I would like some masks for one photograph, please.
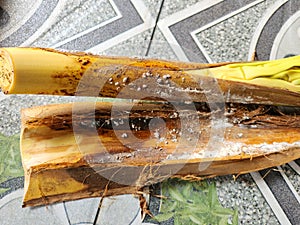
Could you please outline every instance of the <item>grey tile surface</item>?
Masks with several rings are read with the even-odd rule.
[[[163,9],[161,15],[161,19],[162,19],[171,15],[175,13],[185,9],[189,7],[193,7],[196,3],[200,3],[204,4],[205,0],[165,0]],[[155,1],[155,0],[151,0],[153,1]]]
[[[0,46],[7,46],[5,47],[14,46],[18,46],[20,45],[34,34],[41,25],[45,22],[57,5],[58,4],[58,0],[51,0],[47,1],[43,0],[38,6],[32,15],[31,14],[27,21],[21,24],[19,24],[19,26],[15,28],[13,33],[11,33],[2,40],[0,42]],[[22,8],[24,9],[28,9],[28,8],[25,4]],[[23,19],[21,18],[16,18],[16,21],[20,21]],[[12,12],[13,14],[16,13],[16,14],[19,12]]]
[[[190,33],[197,29],[202,27],[219,19],[235,11],[240,9],[244,6],[256,2],[253,0],[246,0],[238,3],[234,0],[226,0],[228,1],[223,1],[199,12],[195,12],[192,16],[188,17],[181,21],[170,26],[170,29],[172,33],[176,38],[180,46],[186,49],[190,49],[194,52],[187,52],[186,54],[188,58],[192,61],[203,62],[207,62],[208,60],[203,53],[199,48],[193,39]],[[226,40],[230,43],[231,40]]]
[[[124,195],[120,196],[117,196],[106,198],[104,200],[101,208],[104,210],[101,210],[97,221],[97,225],[115,225],[132,224],[134,221],[139,220],[140,216],[140,211],[138,198],[133,196],[134,195]]]
[[[14,224],[19,225],[29,225],[34,224],[45,225],[52,224],[63,225],[67,225],[67,221],[62,209],[62,205],[54,205],[46,207],[41,207],[21,209],[23,190],[21,189],[8,195],[1,199],[0,200],[0,217],[1,225],[10,225]]]
[[[150,40],[152,29],[150,29],[138,34],[131,38],[129,38],[125,41],[120,43],[117,45],[102,52],[99,53],[105,55],[123,56],[127,56],[129,55],[133,57],[141,57],[145,56],[148,45]]]
[[[169,43],[166,39],[158,27],[155,32],[149,50],[148,57],[155,58],[159,58],[169,60],[175,60],[173,61],[179,60],[172,48],[173,43]]]
[[[163,0],[144,0],[142,1],[149,10],[150,11],[153,18],[156,18],[158,14],[162,1]]]
[[[52,25],[49,30],[47,30],[34,42],[34,46],[43,46],[45,47],[54,45],[59,42],[74,36],[81,32],[85,31],[94,27],[104,22],[117,16],[117,12],[113,8],[113,7],[108,0],[101,0],[99,1],[90,0],[86,1],[68,1],[67,5],[63,8],[59,18],[58,19],[55,24]],[[70,24],[75,24],[71,26]]]
[[[282,166],[282,169],[288,178],[295,189],[295,190],[298,194],[300,197],[300,178],[299,174],[292,169],[292,167],[287,164]]]
[[[83,222],[87,224],[93,224],[98,207],[100,201],[99,198],[92,198],[88,199],[84,199],[76,201],[71,201],[63,203],[64,205],[66,215],[68,218],[71,224],[78,224]]]
[[[300,1],[295,0],[292,0],[288,1],[283,1],[278,9],[279,10],[274,11],[265,25],[263,29],[260,34],[256,47],[257,51],[257,54],[260,60],[266,60],[270,58],[270,53],[273,46],[274,41],[278,33],[287,20],[298,11],[299,11],[300,5]],[[294,42],[297,43],[298,41]]]
[[[243,224],[270,224],[274,225],[276,224],[280,224],[274,215],[274,214],[263,197],[255,183],[250,175],[244,175],[237,181],[233,180],[232,176],[227,176],[215,178],[214,179],[216,182],[218,193],[219,198],[222,203],[224,207],[232,208],[237,207],[239,211],[240,223]]]
[[[261,19],[271,2],[268,1],[264,1],[229,18],[200,32],[196,35],[198,39],[203,46],[205,50],[212,60],[212,62],[233,61],[247,61],[250,43],[256,28]],[[273,0],[272,3],[276,2]]]
[[[265,176],[265,180],[269,187],[276,197],[276,198],[283,210],[286,214],[290,220],[292,224],[299,224],[300,222],[300,203],[294,196],[294,195],[281,175],[278,171],[274,171],[264,170],[260,172],[262,176]]]
[[[141,18],[132,3],[128,0],[120,1],[122,0],[115,0],[114,3],[116,4],[123,17],[113,22],[108,24],[100,29],[94,30],[65,44],[58,46],[64,49],[81,50],[86,50],[117,35],[143,23]]]
[[[7,33],[11,33],[11,30],[14,30],[22,26],[22,22],[25,23],[26,21],[26,17],[29,17],[37,8],[40,5],[41,1],[23,0],[18,0],[14,1],[1,1],[0,4],[1,8],[6,12],[5,18],[9,17],[9,18],[8,22],[7,20],[4,26],[1,26],[1,30],[0,39],[1,40],[5,37]],[[2,16],[4,16],[3,13]]]

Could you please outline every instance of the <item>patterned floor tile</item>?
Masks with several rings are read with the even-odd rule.
[[[247,61],[248,59],[250,42],[254,32],[261,18],[264,14],[270,3],[266,1],[256,1],[255,4],[247,5],[242,8],[235,11],[228,15],[225,15],[224,20],[220,20],[217,24],[212,23],[195,31],[192,32],[192,35],[198,46],[202,51],[205,56],[209,62],[219,62],[228,60],[231,61]]]
[[[101,27],[101,29],[96,29],[89,32],[78,37],[75,36],[75,39],[71,40],[64,44],[56,46],[65,49],[86,50],[91,48],[116,36],[119,34],[124,32],[139,25],[143,24],[143,21],[131,1],[128,0],[124,1],[118,0],[114,0],[115,5],[117,6],[122,16],[122,17],[110,23],[105,26]]]
[[[295,14],[299,10],[300,6],[300,2],[296,0],[291,0],[287,1],[277,1],[273,6],[269,8],[268,12],[266,12],[266,16],[261,22],[256,32],[257,33],[254,37],[252,44],[252,48],[256,49],[258,58],[261,60],[266,60],[270,58],[270,54],[275,43],[275,39],[281,29],[291,16]]]
[[[81,33],[85,33],[89,30],[94,30],[107,24],[117,20],[121,18],[122,16],[118,9],[115,5],[113,1],[104,0],[98,1],[91,0],[87,1],[71,1],[67,6],[60,9],[60,14],[63,15],[58,16],[58,20],[48,29],[44,31],[42,35],[39,36],[37,40],[34,41],[34,46],[46,46],[44,47],[59,45],[60,42],[67,40],[74,39],[74,35],[75,36]],[[74,23],[74,26],[70,26],[68,25]]]
[[[18,22],[21,21],[23,22],[17,26],[13,24],[7,24],[12,26],[8,32],[4,36],[3,34],[4,39],[0,38],[0,46],[19,46],[34,34],[46,21],[50,16],[52,14],[52,10],[54,10],[58,4],[58,0],[53,0],[47,1],[43,0],[37,7],[33,7],[30,9],[35,11],[34,12],[30,11],[25,14],[22,18],[18,18],[14,19]],[[19,12],[22,9],[29,9],[27,5],[23,5],[21,8],[17,7],[15,8],[19,8]],[[12,13],[12,15],[18,14],[18,11]],[[28,20],[23,21],[25,17]],[[13,30],[13,32],[10,31]]]
[[[99,203],[99,198],[91,198],[89,199],[85,199],[76,201],[72,201],[63,203],[65,212],[67,217],[70,224],[78,224],[82,223],[87,224],[93,224],[97,210]]]
[[[123,196],[118,196],[107,198],[104,199],[102,205],[100,213],[97,221],[97,225],[116,225],[131,224],[135,221],[140,219],[141,212],[140,211],[138,198],[137,198],[132,195],[121,195]],[[116,217],[116,212],[118,213],[117,215]]]
[[[10,2],[6,1],[2,1],[1,6],[2,11],[1,16],[1,29],[0,40],[2,40],[13,34],[16,30],[20,29],[36,11],[40,5],[42,1],[40,0],[36,1],[28,0],[21,1],[23,0],[18,0],[16,1]]]
[[[21,208],[22,199],[23,193],[23,189],[14,192],[6,196],[0,200],[0,217],[1,225],[7,225],[16,224],[29,225],[33,224],[44,225],[52,224],[63,225],[67,225],[68,223],[62,204],[58,204],[46,207],[27,208],[25,209]]]

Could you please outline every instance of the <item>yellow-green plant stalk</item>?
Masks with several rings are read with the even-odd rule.
[[[198,102],[205,101],[206,97],[200,84],[204,82],[204,86],[209,87],[216,79],[226,102],[233,102],[288,105],[299,105],[300,81],[299,76],[300,56],[271,61],[240,63],[228,63],[210,64],[175,62],[159,60],[100,56],[85,53],[63,52],[51,49],[35,48],[1,48],[0,53],[0,87],[5,94],[39,94],[62,95],[96,95],[106,97],[121,97],[117,96],[123,89],[136,80],[142,78],[147,74],[157,77],[167,75],[168,82],[176,86],[176,90],[189,95],[192,101]],[[131,87],[126,95],[120,96],[126,98],[140,98],[139,87]],[[83,79],[90,79],[90,85],[79,85]],[[88,91],[96,87],[99,82],[103,83],[100,90]],[[180,100],[180,95],[169,95],[171,100]],[[167,90],[169,87],[164,86],[157,82],[161,89]]]
[[[223,79],[235,81],[246,82],[246,83],[284,89],[300,93],[300,55],[293,57],[270,61],[253,62],[243,63],[235,63],[222,66],[214,68],[193,71],[189,73],[191,73],[208,76],[211,76],[219,79]]]
[[[196,64],[164,61],[160,60],[150,60],[133,58],[119,57],[107,57],[94,55],[81,52],[63,52],[52,49],[38,48],[0,48],[0,87],[4,93],[11,94],[40,94],[63,95],[75,95],[78,84],[84,74],[92,67],[98,69],[97,73],[101,73],[101,68],[108,68],[116,69],[121,68],[123,73],[122,76],[129,76],[128,78],[134,79],[142,75],[137,69],[144,68],[143,73],[152,69],[160,69],[160,71],[177,71],[187,69],[196,69],[205,67],[205,64]],[[114,79],[114,83],[118,82],[122,83],[123,77],[118,77]],[[118,75],[111,71],[111,76]],[[108,94],[103,93],[104,96]]]

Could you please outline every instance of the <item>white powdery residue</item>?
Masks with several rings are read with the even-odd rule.
[[[128,134],[126,133],[124,133],[120,136],[123,138],[127,138],[128,136]]]
[[[268,154],[283,151],[289,148],[300,147],[300,142],[289,143],[285,142],[274,142],[271,144],[266,143],[249,145],[243,143],[227,142],[226,142],[219,151],[216,151],[216,156],[214,157],[222,157],[228,155],[230,156],[239,155],[243,153],[252,156],[250,155],[263,154]]]
[[[159,137],[158,143],[166,142],[166,138],[165,137],[161,137],[160,139]]]
[[[144,78],[151,77],[154,75],[148,71],[142,74],[143,79]]]
[[[182,89],[178,89],[178,91],[180,91],[190,93],[206,94],[210,94],[211,92],[211,90],[200,90],[196,88],[195,89],[191,89],[189,86],[188,88]]]
[[[176,160],[181,159],[185,160],[192,159],[209,159],[213,160],[215,158],[219,158],[231,156],[238,156],[244,154],[251,156],[262,154],[269,154],[283,151],[288,149],[297,147],[300,148],[300,141],[292,143],[282,142],[274,142],[271,144],[266,143],[249,145],[244,143],[238,142],[240,143],[232,142],[225,142],[221,145],[220,145],[218,149],[214,150],[203,150],[196,152],[192,154],[175,155],[171,155],[166,159],[172,160]]]
[[[243,133],[239,133],[237,134],[238,138],[242,138],[243,137]]]
[[[255,100],[250,96],[245,97],[243,96],[238,95],[232,94],[230,96],[230,100],[228,96],[227,99],[229,101],[230,101],[234,100],[240,102],[240,103],[244,103],[246,104],[250,102],[252,102]],[[273,104],[272,102],[266,101],[265,102],[265,98],[260,98],[258,95],[257,98],[259,98],[266,104]]]
[[[167,74],[165,75],[163,75],[163,79],[165,79],[166,80],[171,78],[171,75]]]
[[[162,83],[162,79],[160,78],[158,78],[157,81],[157,83]]]
[[[178,116],[178,112],[174,112],[171,116],[170,114],[170,118],[177,118]]]
[[[155,129],[155,132],[153,134],[156,139],[159,139],[160,138],[160,134],[157,129],[156,131]]]
[[[300,147],[300,141],[298,141],[293,143],[281,142],[274,142],[271,144],[264,143],[259,145],[253,145],[253,148],[255,148],[255,149],[251,149],[251,145],[250,147],[247,153],[247,154],[251,154],[251,152],[258,149],[258,153],[270,153],[283,151],[289,148],[291,148]]]

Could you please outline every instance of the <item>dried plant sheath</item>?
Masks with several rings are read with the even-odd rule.
[[[200,102],[207,101],[207,89],[217,85],[223,95],[224,101],[229,102],[287,105],[300,106],[299,66],[300,62],[300,56],[284,59],[264,62],[207,64],[175,62],[164,61],[160,60],[97,56],[93,54],[60,52],[52,49],[32,48],[1,48],[0,53],[0,87],[6,94],[39,94],[62,95],[77,95],[111,97],[117,97],[135,99],[140,99],[140,89],[150,97],[158,97],[153,95],[153,90],[158,89],[161,96],[172,100],[182,100],[182,95],[187,95],[191,101]],[[148,83],[152,84],[147,88],[143,88],[141,83]],[[222,101],[218,97],[210,101]],[[173,94],[170,90],[176,90],[177,94]],[[141,84],[134,84],[138,79]]]
[[[22,159],[25,172],[25,192],[23,206],[34,206],[89,197],[117,195],[127,193],[136,193],[141,187],[161,181],[169,177],[179,177],[185,179],[196,177],[210,177],[227,174],[241,174],[283,164],[300,157],[300,123],[299,116],[283,114],[278,108],[271,106],[232,104],[226,106],[224,117],[219,114],[219,110],[210,111],[205,104],[196,104],[196,115],[183,103],[184,112],[177,111],[172,105],[163,103],[136,103],[129,114],[128,110],[128,103],[108,103],[103,103],[94,104],[84,103],[41,106],[22,111],[22,123],[21,146]],[[153,118],[162,118],[165,122],[165,130],[158,121],[157,124]],[[111,117],[111,112],[115,110],[117,105],[117,117]],[[219,140],[212,140],[213,145],[209,146],[210,138],[217,136]],[[216,135],[215,131],[223,131]],[[130,130],[125,124],[130,124]],[[185,123],[186,118],[190,123]]]
[[[23,206],[33,206],[88,197],[129,193],[136,193],[139,188],[162,180],[168,177],[179,177],[187,179],[195,176],[208,177],[219,175],[245,173],[279,165],[299,158],[300,136],[299,114],[283,112],[278,105],[300,107],[300,56],[284,59],[262,62],[206,64],[163,61],[159,60],[96,56],[91,54],[60,52],[52,49],[32,48],[0,48],[0,87],[5,94],[38,94],[105,97],[137,99],[165,99],[180,108],[162,102],[136,104],[132,110],[127,103],[117,103],[117,110],[108,103],[91,104],[86,103],[46,106],[23,110],[22,117],[21,151],[25,175],[25,193]],[[210,109],[214,102],[221,109]],[[186,101],[199,103],[184,105]]]
[[[102,96],[111,96],[105,91],[114,88],[116,82],[122,83],[123,78],[127,76],[131,81],[142,76],[143,72],[151,71],[153,69],[162,72],[175,71],[205,68],[209,65],[205,64],[175,62],[171,62],[160,60],[150,60],[133,58],[119,57],[108,57],[89,54],[81,52],[77,53],[63,52],[52,49],[36,48],[2,48],[0,51],[0,86],[5,93],[12,94],[39,94],[62,95],[75,95],[80,81],[86,72],[94,78],[99,74],[106,72],[110,68],[114,81],[113,86],[108,83]],[[122,77],[116,77],[118,73],[122,73]],[[98,69],[94,74],[93,69]],[[224,65],[224,63],[215,65]]]

